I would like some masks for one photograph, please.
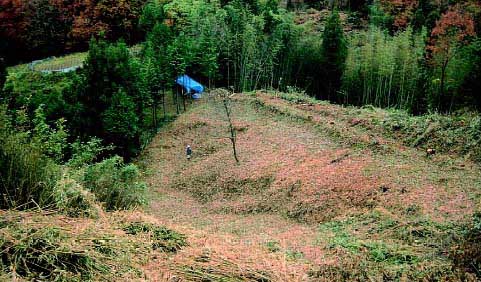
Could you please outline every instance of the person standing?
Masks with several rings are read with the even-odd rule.
[[[190,160],[192,155],[192,149],[190,145],[187,145],[186,150],[187,161],[188,160]]]

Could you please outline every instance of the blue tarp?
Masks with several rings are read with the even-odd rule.
[[[181,75],[183,76],[179,76],[176,80],[176,83],[183,87],[186,90],[187,94],[191,94],[193,99],[197,99],[201,98],[201,94],[202,94],[204,90],[204,86],[194,80],[187,75]]]

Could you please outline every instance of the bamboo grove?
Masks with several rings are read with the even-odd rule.
[[[296,14],[281,8],[278,2],[274,0],[263,2],[235,0],[227,3],[193,0],[174,0],[165,4],[154,1],[147,4],[140,20],[146,28],[147,38],[144,55],[149,67],[156,63],[159,71],[149,72],[157,74],[158,89],[170,88],[169,81],[178,74],[189,73],[210,87],[225,87],[240,91],[275,88],[285,92],[287,88],[301,89],[318,98],[341,103],[359,105],[371,104],[376,106],[400,108],[416,113],[431,111],[449,112],[463,107],[480,108],[476,93],[476,74],[480,64],[479,53],[479,40],[471,27],[473,19],[467,17],[445,25],[444,30],[439,31],[444,21],[449,21],[441,14],[436,22],[438,31],[422,26],[407,26],[394,30],[388,26],[389,16],[378,3],[373,3],[366,17],[368,24],[366,28],[345,30],[350,21],[344,16],[341,20],[338,12],[334,11],[327,17],[322,32],[315,29],[311,23],[301,24],[296,23]]]

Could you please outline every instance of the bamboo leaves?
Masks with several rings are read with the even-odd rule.
[[[424,50],[425,32],[415,33],[410,28],[393,36],[388,35],[385,31],[373,26],[367,31],[355,35],[350,39],[351,47],[349,51],[343,81],[343,90],[348,94],[349,100],[344,102],[355,104],[371,104],[382,107],[392,107],[410,110],[415,106],[419,82],[421,78],[421,63],[423,59]]]

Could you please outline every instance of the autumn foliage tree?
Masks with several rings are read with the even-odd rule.
[[[419,0],[381,0],[380,2],[385,11],[394,17],[393,25],[395,29],[403,29],[407,27],[411,20],[419,4]]]
[[[25,7],[26,27],[24,35],[24,41],[28,46],[29,50],[38,56],[43,57],[51,55],[61,55],[64,51],[63,47],[66,44],[72,23],[72,18],[67,15],[64,15],[62,9],[63,3],[57,2],[50,0],[34,0],[32,1],[28,1]]]
[[[0,54],[7,59],[9,64],[21,61],[26,61],[47,56],[62,54],[68,51],[82,50],[87,48],[90,39],[102,34],[111,42],[121,38],[128,43],[138,42],[142,39],[144,34],[140,31],[138,23],[145,0],[85,0],[79,1],[67,0],[0,0]]]
[[[446,88],[447,70],[450,63],[460,46],[467,43],[469,38],[475,36],[474,22],[470,15],[459,9],[451,9],[444,13],[437,22],[435,27],[431,33],[431,43],[428,49],[431,53],[430,58],[431,65],[438,71],[439,75],[434,80],[435,83],[439,85],[438,90],[434,92],[430,99],[431,107],[437,109],[445,108],[449,97],[446,97]],[[450,104],[452,105],[452,100]]]
[[[19,0],[0,0],[0,57],[4,57],[7,63],[18,60],[16,54],[20,52],[24,54],[26,46],[21,35],[25,33],[26,24],[24,14],[24,8],[23,1]]]
[[[109,0],[87,0],[74,7],[76,15],[72,27],[71,36],[73,45],[85,45],[92,36],[102,33],[106,36],[106,38],[112,41],[122,38],[127,42],[129,42],[140,39],[135,35],[138,31],[138,20],[141,13],[144,0],[123,0],[119,1]]]

